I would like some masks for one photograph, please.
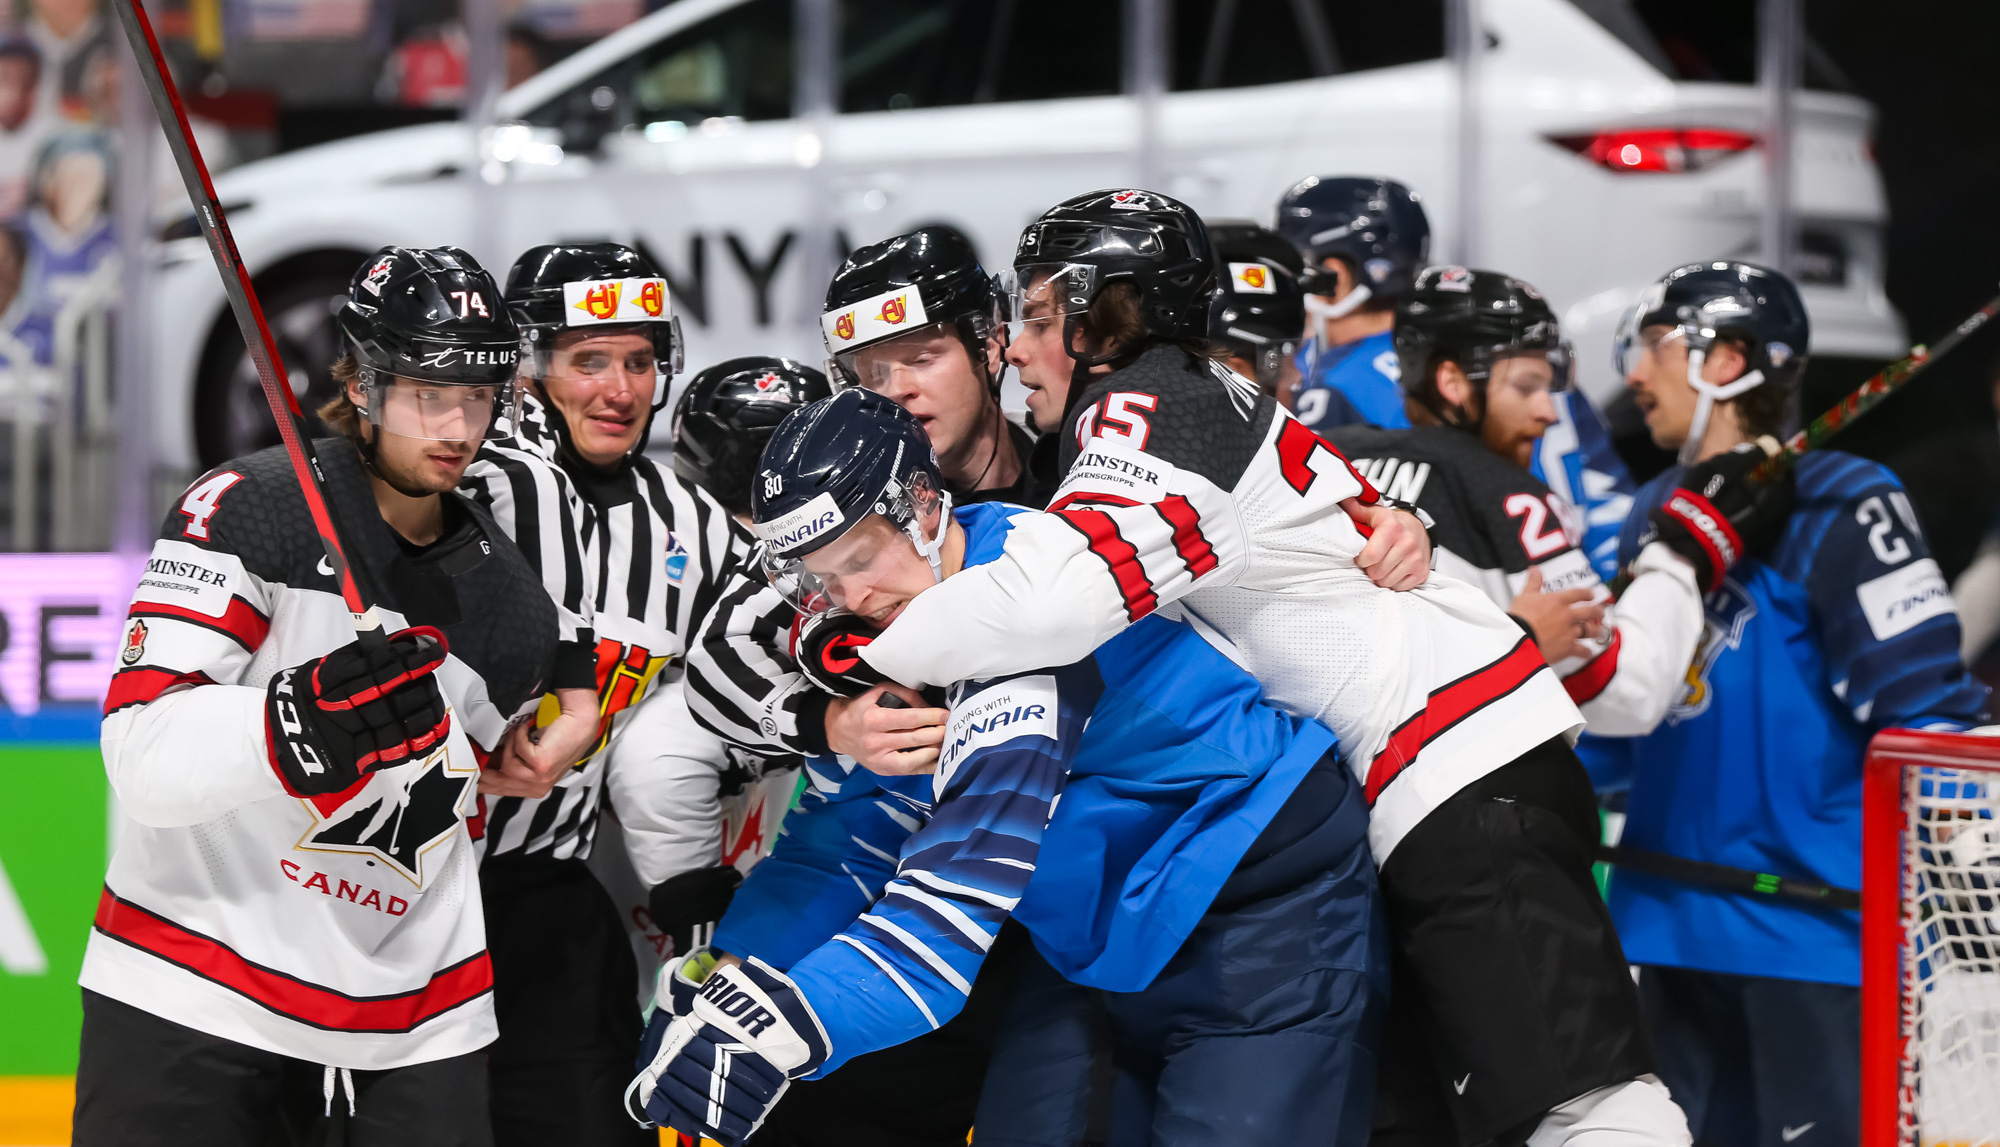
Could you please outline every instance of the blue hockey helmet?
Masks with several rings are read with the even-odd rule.
[[[1642,332],[1651,327],[1669,328],[1661,340],[1683,338],[1688,351],[1687,380],[1698,399],[1681,459],[1686,464],[1699,449],[1714,402],[1733,399],[1763,384],[1795,387],[1805,367],[1810,334],[1809,316],[1796,286],[1781,272],[1745,262],[1719,260],[1679,266],[1651,285],[1623,318],[1614,343],[1614,366],[1621,379],[1631,372],[1643,347]],[[1721,384],[1702,379],[1703,362],[1718,338],[1741,341],[1748,367],[1737,379]]]
[[[1308,264],[1300,285],[1310,295],[1330,294],[1336,287],[1331,277],[1318,270],[1326,256],[1338,257],[1350,267],[1357,287],[1339,301],[1337,314],[1314,307],[1324,317],[1338,317],[1371,300],[1392,304],[1409,292],[1417,272],[1428,262],[1430,227],[1418,196],[1398,181],[1373,177],[1317,176],[1302,180],[1282,196],[1277,209],[1277,230],[1298,248]]]
[[[763,565],[771,582],[801,613],[816,613],[836,604],[824,585],[804,567],[803,558],[838,539],[871,514],[881,514],[905,534],[930,565],[935,578],[942,580],[941,552],[951,506],[933,448],[917,419],[888,397],[854,387],[794,411],[781,422],[765,447],[751,494],[752,527],[761,544]],[[927,538],[924,523],[937,513],[935,533]]]

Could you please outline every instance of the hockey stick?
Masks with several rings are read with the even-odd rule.
[[[1814,881],[1782,877],[1777,875],[1655,852],[1600,844],[1595,858],[1618,868],[1748,894],[1767,896],[1807,905],[1857,911],[1861,904],[1860,893]]]
[[[155,35],[139,0],[114,0],[117,10],[210,250],[223,279],[228,299],[330,566],[339,583],[359,639],[370,648],[386,643],[379,617],[357,584],[326,502],[323,475],[304,438],[304,419],[286,376],[248,273],[243,265]]]
[[[1751,474],[1754,480],[1765,481],[1796,462],[1801,455],[1824,445],[1826,441],[1902,387],[1918,374],[1979,330],[2000,311],[2000,297],[1996,297],[1957,326],[1934,346],[1918,345],[1908,356],[1889,365],[1863,383],[1839,403],[1823,413],[1785,442],[1781,450],[1763,463]]]

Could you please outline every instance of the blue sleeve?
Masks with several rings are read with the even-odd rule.
[[[1087,718],[1103,686],[1089,660],[1062,670],[967,685],[954,702],[936,778],[941,794],[928,823],[907,841],[895,874],[876,905],[844,931],[797,963],[789,973],[828,1033],[831,1055],[815,1077],[825,1075],[855,1056],[904,1042],[945,1023],[960,1010],[999,927],[1020,899],[1035,869],[1040,843]]]
[[[1606,736],[1585,731],[1573,748],[1590,778],[1594,790],[1601,795],[1627,790],[1631,787],[1634,768],[1632,757],[1634,738]]]
[[[1619,536],[1633,509],[1635,486],[1623,459],[1615,452],[1609,432],[1598,413],[1582,392],[1572,390],[1554,395],[1559,421],[1540,441],[1531,459],[1531,471],[1577,508],[1583,522],[1583,550],[1606,583],[1615,579],[1619,568]]]
[[[1960,627],[1945,579],[1929,552],[1906,495],[1887,472],[1871,467],[1879,477],[1845,499],[1827,515],[1817,544],[1799,548],[1812,556],[1805,581],[1825,663],[1825,681],[1858,723],[1872,730],[1895,727],[1963,729],[1979,722],[1987,702],[1987,688],[1968,675],[1960,659]]]
[[[806,763],[810,785],[785,820],[773,852],[753,867],[717,929],[712,945],[721,952],[756,957],[783,971],[847,927],[874,903],[895,874],[896,857],[928,813],[928,806],[918,798],[928,778],[882,778],[822,756]]]

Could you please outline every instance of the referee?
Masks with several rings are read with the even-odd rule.
[[[585,865],[607,793],[628,830],[628,845],[675,835],[674,801],[643,799],[652,771],[619,766],[621,738],[641,706],[676,705],[684,634],[694,633],[714,605],[718,588],[747,557],[748,539],[714,500],[642,455],[654,415],[665,399],[681,349],[663,275],[637,251],[614,243],[533,247],[510,270],[504,299],[521,333],[520,374],[528,386],[515,436],[486,452],[475,498],[495,506],[558,599],[589,619],[595,640],[592,668],[601,710],[596,743],[552,789],[491,778],[486,787],[482,876],[500,1036],[488,1053],[496,1143],[606,1145],[651,1142],[624,1114],[620,1100],[641,1031],[636,992],[638,973],[621,913]]]

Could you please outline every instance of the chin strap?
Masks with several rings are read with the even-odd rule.
[[[1687,359],[1687,383],[1697,393],[1697,401],[1687,436],[1679,452],[1678,460],[1681,465],[1692,465],[1698,458],[1714,403],[1729,400],[1749,391],[1765,381],[1761,370],[1750,371],[1734,381],[1726,384],[1709,383],[1701,377],[1706,355],[1705,349],[1689,347]]]
[[[1372,289],[1364,284],[1358,284],[1336,302],[1321,295],[1306,294],[1303,301],[1308,315],[1322,322],[1343,317],[1353,312],[1373,298]]]
[[[941,583],[944,579],[942,568],[942,547],[947,534],[953,508],[952,498],[948,491],[940,490],[940,520],[935,536],[927,541],[923,538],[920,524],[913,514],[905,531],[920,555],[925,558],[933,574],[934,584]]]

